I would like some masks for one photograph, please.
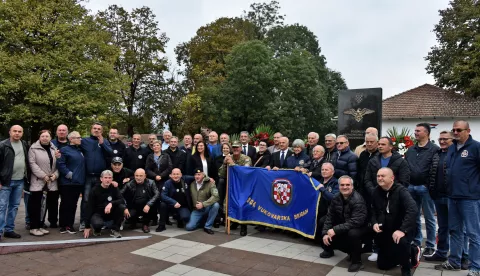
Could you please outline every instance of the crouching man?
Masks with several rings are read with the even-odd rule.
[[[101,185],[93,187],[89,196],[85,223],[84,237],[87,238],[90,236],[91,228],[93,228],[93,235],[97,236],[101,235],[101,229],[105,226],[105,222],[112,222],[110,237],[121,238],[119,231],[123,219],[125,206],[124,205],[124,199],[118,189],[112,185],[113,174],[111,170],[106,170],[101,173],[100,177]]]
[[[378,247],[378,254],[377,265],[380,270],[388,270],[400,264],[401,268],[402,276],[411,276],[411,268],[418,266],[420,258],[420,251],[419,247],[411,244],[415,235],[416,225],[416,220],[418,209],[416,204],[409,192],[404,186],[395,182],[393,172],[389,167],[385,167],[378,170],[377,175],[377,181],[378,185],[373,192],[372,197],[372,220],[373,229],[376,234],[375,241]]]
[[[365,202],[358,191],[354,191],[353,180],[350,176],[344,175],[338,179],[340,189],[340,193],[333,198],[330,204],[322,232],[323,238],[322,246],[324,250],[320,255],[321,258],[331,258],[334,254],[334,249],[338,249],[350,255],[351,260],[351,264],[348,269],[349,272],[356,272],[364,267],[361,261],[362,239],[368,231],[367,222],[367,208]]]
[[[193,206],[195,210],[192,211],[189,221],[185,227],[187,231],[192,231],[196,229],[200,223],[201,219],[206,216],[208,216],[204,227],[204,231],[209,234],[214,234],[212,226],[219,210],[219,196],[218,191],[214,183],[211,183],[209,178],[205,176],[202,168],[197,168],[194,175],[195,181],[190,186],[190,192]]]
[[[140,216],[142,216],[142,229],[144,233],[149,233],[150,231],[149,227],[150,221],[156,221],[156,211],[153,207],[159,199],[160,194],[154,181],[146,178],[146,173],[144,169],[137,169],[134,175],[135,179],[127,183],[122,190],[121,193],[125,200],[127,205],[124,212],[125,217],[130,219],[130,228],[134,230]]]

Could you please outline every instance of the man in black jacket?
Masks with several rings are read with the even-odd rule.
[[[146,168],[146,159],[150,153],[149,148],[141,147],[140,142],[141,144],[141,138],[140,134],[134,134],[132,138],[132,145],[125,150],[124,159],[123,157],[125,167],[135,172],[139,168]]]
[[[353,184],[353,179],[349,176],[344,175],[338,179],[340,190],[340,194],[334,197],[329,208],[322,232],[323,238],[322,246],[324,250],[320,255],[321,258],[331,258],[334,254],[334,249],[338,249],[346,253],[350,254],[351,260],[351,264],[348,269],[349,272],[358,272],[363,266],[361,261],[362,239],[368,231],[367,224],[367,209],[361,194],[354,190]]]
[[[361,193],[365,199],[365,189],[364,182],[365,176],[370,159],[377,155],[378,151],[378,136],[374,134],[370,133],[365,135],[365,149],[361,152],[357,161],[357,170],[358,170],[356,186],[355,189]]]
[[[289,139],[286,137],[282,137],[280,138],[279,139],[279,144],[280,150],[272,154],[272,156],[270,160],[270,165],[265,167],[269,170],[272,169],[277,169],[286,168],[287,166],[287,161],[286,163],[287,158],[294,154],[293,153],[288,147],[289,143]]]
[[[337,151],[334,155],[332,160],[335,170],[335,177],[339,178],[344,175],[349,175],[352,179],[356,179],[357,175],[357,161],[358,157],[355,153],[350,150],[348,137],[345,135],[339,135],[336,140],[336,145]]]
[[[121,191],[121,192],[127,204],[124,213],[126,218],[131,218],[130,225],[130,229],[135,229],[139,216],[142,216],[142,229],[144,233],[149,233],[150,231],[149,227],[150,221],[156,221],[156,214],[154,206],[159,199],[160,194],[153,180],[146,179],[146,174],[144,169],[137,169],[134,174],[135,179],[127,183]]]
[[[178,148],[178,137],[174,136],[170,138],[170,144],[169,148],[164,151],[164,153],[169,155],[172,163],[172,168],[177,168],[181,170],[183,172],[185,172],[186,160],[187,156],[186,152],[183,151]]]
[[[118,129],[112,127],[109,131],[109,139],[110,145],[113,151],[111,156],[107,156],[107,162],[111,163],[111,160],[115,157],[125,158],[124,157],[125,152],[126,148],[126,146],[120,139],[119,141],[119,136]]]
[[[113,178],[112,185],[120,190],[122,190],[125,184],[126,183],[130,181],[134,175],[133,171],[123,166],[123,159],[120,157],[114,157],[111,162],[111,166],[113,173]]]
[[[320,181],[322,180],[322,165],[325,161],[324,156],[325,150],[323,146],[317,145],[311,151],[312,157],[310,161],[308,162],[302,170],[302,172],[308,174],[308,176]]]
[[[413,146],[409,148],[405,155],[405,159],[408,163],[410,168],[410,183],[408,189],[416,203],[419,211],[417,217],[417,227],[414,241],[416,245],[421,246],[423,238],[420,218],[422,209],[425,219],[427,239],[425,243],[426,247],[422,254],[426,257],[429,257],[433,255],[435,251],[436,229],[435,214],[435,208],[434,203],[430,196],[428,191],[430,171],[435,153],[439,150],[439,147],[430,142],[430,125],[427,123],[421,123],[416,125],[415,132],[415,136],[417,143]]]
[[[112,223],[110,236],[117,238],[121,238],[121,234],[119,232],[120,227],[124,217],[124,208],[125,210],[124,199],[119,190],[111,184],[113,178],[113,174],[111,170],[106,170],[101,173],[100,177],[101,185],[93,187],[89,196],[86,216],[85,221],[84,237],[87,238],[90,236],[91,228],[92,227],[94,236],[100,236],[102,228],[105,226],[105,222],[111,221]]]
[[[23,133],[23,128],[17,124],[11,127],[9,132],[10,138],[0,142],[0,241],[2,234],[9,238],[21,238],[21,235],[14,232],[15,220],[22,195],[23,190],[29,191],[30,169],[28,159],[28,148],[26,142],[21,140]]]
[[[418,266],[421,252],[419,247],[415,245],[410,245],[415,234],[416,224],[416,218],[418,210],[415,202],[406,188],[399,184],[394,182],[395,177],[391,168],[381,168],[377,174],[377,182],[379,186],[374,189],[372,200],[372,214],[371,221],[373,229],[376,234],[375,241],[378,247],[378,254],[377,265],[380,270],[388,270],[400,264],[401,268],[402,276],[411,276],[411,268]]]

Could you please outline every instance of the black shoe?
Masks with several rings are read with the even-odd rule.
[[[445,262],[447,259],[447,257],[443,257],[438,255],[439,254],[433,254],[432,256],[426,257],[425,258],[426,261],[439,262]]]
[[[73,227],[68,227],[67,225],[66,230],[69,234],[75,234],[77,233],[76,229],[72,226]]]
[[[430,257],[434,255],[435,253],[435,249],[433,248],[426,248],[423,253],[422,255],[425,257]]]
[[[348,267],[348,272],[357,272],[362,269],[364,268],[364,267],[363,263],[359,262],[361,263],[354,263],[350,264],[349,269]]]
[[[204,232],[206,232],[208,234],[213,235],[214,233],[214,231],[210,229],[204,228]]]
[[[411,257],[411,264],[412,268],[417,268],[419,266],[421,257],[422,256],[421,253],[420,247],[416,246],[413,246],[412,249],[413,251]]]
[[[213,225],[214,228],[219,228],[220,226],[220,222],[214,222]]]
[[[405,270],[402,266],[401,271],[401,275],[404,276],[412,276],[411,271],[411,269],[409,268],[405,268]]]
[[[59,230],[61,234],[63,234],[67,233],[67,231],[66,227],[61,227]]]
[[[330,258],[330,257],[334,256],[334,251],[329,251],[325,250],[321,253],[320,254],[320,258]]]
[[[461,261],[461,270],[468,270],[469,268],[470,263],[468,259],[462,258]]]
[[[184,228],[184,222],[181,220],[177,220],[177,228]]]
[[[459,267],[455,267],[454,265],[450,264],[448,260],[443,263],[438,265],[436,265],[434,266],[435,270],[442,270],[455,271],[459,271],[462,269]]]
[[[246,236],[247,234],[247,226],[245,225],[241,225],[240,235],[242,236]]]
[[[50,223],[49,228],[58,228],[58,227],[57,223]]]
[[[166,230],[166,229],[165,225],[158,225],[158,226],[155,231],[157,232],[161,232]]]
[[[13,231],[9,232],[5,232],[4,234],[4,237],[8,238],[19,239],[21,238],[21,235],[16,233]]]

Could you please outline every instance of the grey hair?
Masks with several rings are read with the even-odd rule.
[[[453,138],[454,137],[452,132],[449,130],[444,130],[439,133],[440,134],[447,134],[451,137]]]
[[[292,144],[292,145],[293,148],[297,147],[301,147],[303,149],[305,148],[305,144],[303,140],[299,139],[295,139]]]
[[[176,136],[172,136],[171,139],[176,139],[178,142],[179,138]]]
[[[249,135],[248,131],[242,131],[241,130],[240,135],[242,134],[246,134],[248,136]]]
[[[354,185],[354,181],[353,178],[348,175],[345,175],[341,176],[338,180],[339,183],[341,179],[349,179],[351,183],[352,187]]]
[[[77,136],[75,137],[80,136],[81,136],[79,132],[77,131],[74,131],[70,132],[67,136],[68,139],[70,140],[72,136]]]
[[[365,141],[367,137],[373,137],[376,139],[374,140],[378,142],[379,139],[378,136],[372,133],[369,133],[365,135]]]
[[[335,140],[337,137],[335,134],[331,133],[328,134],[327,135],[326,133],[325,138],[330,137],[334,138]]]
[[[310,132],[307,136],[311,134],[313,134],[315,138],[313,139],[319,139],[319,134],[315,132]]]
[[[322,152],[325,153],[325,150],[323,146],[319,145],[315,146],[313,149],[314,151],[316,147],[317,148]]]
[[[104,170],[104,172],[103,170],[100,176],[101,177],[105,177],[103,176],[109,175],[113,177],[113,172],[110,170]]]
[[[336,138],[338,139],[339,138],[345,138],[347,141],[348,143],[349,140],[347,136],[348,135],[340,135]]]
[[[172,135],[172,132],[168,130],[164,130],[166,131],[163,131],[162,135],[166,135],[164,134],[168,133]]]
[[[331,167],[334,172],[335,170],[335,169],[332,163],[330,162],[324,162],[322,165],[322,167],[326,165]]]

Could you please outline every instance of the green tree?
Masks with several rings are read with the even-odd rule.
[[[480,5],[479,1],[473,0],[452,0],[448,8],[439,11],[441,18],[439,23],[435,26],[434,31],[436,35],[438,44],[432,47],[426,58],[429,63],[426,69],[428,73],[432,74],[435,79],[438,86],[468,95],[476,97],[480,96]]]
[[[35,136],[40,128],[53,128],[56,124],[65,123],[74,128],[79,120],[106,112],[111,104],[117,101],[116,91],[121,87],[122,83],[114,69],[113,65],[119,53],[117,48],[109,43],[110,35],[98,28],[93,18],[89,16],[86,9],[77,0],[35,1],[10,0],[0,2],[0,102],[0,119],[10,124],[17,123],[30,127]]]
[[[269,3],[254,3],[250,5],[250,11],[244,11],[243,17],[247,20],[255,25],[255,29],[257,37],[256,38],[260,40],[264,39],[266,34],[270,28],[283,25],[284,15],[279,14],[280,6],[279,1],[272,1]]]
[[[167,60],[164,55],[164,48],[169,39],[160,30],[154,14],[149,7],[136,8],[129,12],[113,4],[106,10],[98,13],[97,17],[103,28],[111,34],[113,44],[121,49],[121,54],[115,62],[115,69],[127,80],[128,86],[119,90],[123,102],[117,108],[118,114],[123,118],[127,125],[127,133],[131,136],[134,132],[134,127],[139,127],[138,131],[150,132],[152,128],[152,120],[159,120],[161,116],[156,108],[163,99],[165,90],[160,88],[166,85],[164,75],[167,70]]]

